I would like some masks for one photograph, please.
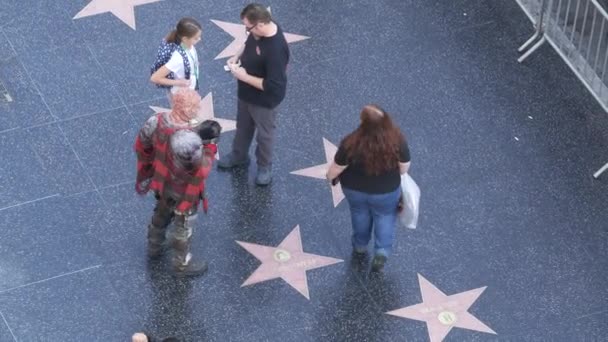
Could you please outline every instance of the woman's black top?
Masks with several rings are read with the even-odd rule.
[[[358,162],[356,154],[351,158],[348,158],[346,151],[344,147],[344,143],[342,141],[334,158],[335,163],[342,166],[349,165],[339,177],[341,185],[345,188],[362,192],[376,194],[390,193],[398,188],[401,182],[400,172],[398,167],[378,175],[370,175],[366,174],[362,163]],[[405,139],[400,147],[399,156],[399,162],[405,163],[410,161],[410,155],[408,146]]]

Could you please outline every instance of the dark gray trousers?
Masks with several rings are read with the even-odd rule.
[[[270,167],[272,164],[272,156],[274,140],[275,123],[277,114],[277,107],[270,109],[248,103],[239,99],[237,111],[237,129],[232,148],[233,157],[237,160],[242,160],[246,158],[254,135],[257,130],[256,139],[257,144],[255,152],[258,166],[263,167]]]

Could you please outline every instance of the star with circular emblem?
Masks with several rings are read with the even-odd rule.
[[[467,311],[484,291],[486,287],[479,288],[451,295],[446,295],[440,290],[426,279],[422,275],[418,274],[419,285],[422,296],[422,303],[389,312],[387,314],[404,318],[422,321],[426,322],[430,340],[432,342],[440,342],[445,338],[452,328],[456,327],[489,333],[496,334],[493,330]]]
[[[273,247],[239,241],[236,241],[239,245],[255,256],[262,263],[245,281],[242,286],[247,286],[273,279],[281,278],[306,298],[310,299],[308,284],[306,275],[306,271],[327,266],[341,262],[342,260],[303,252],[302,243],[299,226],[296,226],[282,242],[277,247]]]

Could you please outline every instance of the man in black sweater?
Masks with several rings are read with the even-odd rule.
[[[250,163],[248,153],[254,134],[257,130],[256,139],[257,143],[256,152],[257,166],[256,185],[268,185],[272,179],[271,171],[275,124],[278,106],[285,97],[287,81],[286,70],[289,59],[289,48],[281,28],[273,22],[269,11],[260,4],[249,4],[241,11],[241,19],[249,35],[244,45],[237,54],[229,59],[227,63],[233,75],[238,81],[238,98],[237,129],[232,148],[232,152],[222,157],[217,163],[220,168],[229,169]]]

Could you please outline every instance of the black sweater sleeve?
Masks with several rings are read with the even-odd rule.
[[[287,82],[286,71],[288,60],[288,54],[278,42],[279,41],[275,41],[265,59],[265,64],[266,74],[263,80],[263,86],[264,92],[272,98],[283,98]]]

